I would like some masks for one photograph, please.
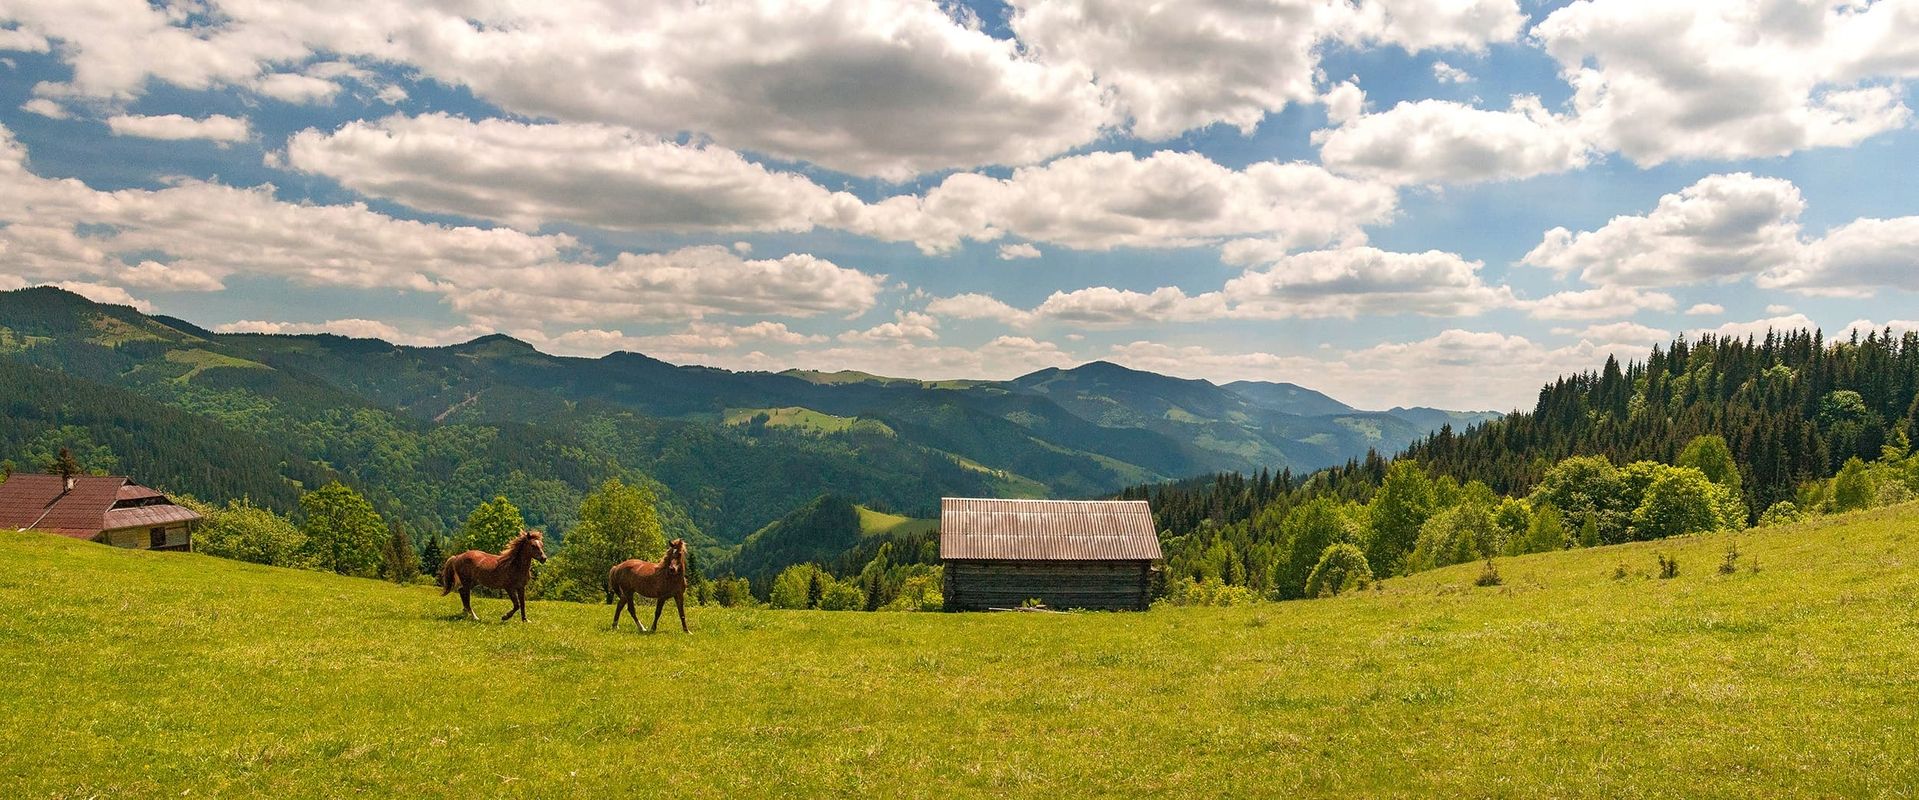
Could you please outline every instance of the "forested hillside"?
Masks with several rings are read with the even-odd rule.
[[[1168,554],[1169,599],[1210,604],[1260,596],[1284,598],[1334,593],[1381,578],[1477,559],[1667,537],[1895,504],[1919,495],[1919,458],[1910,447],[1919,430],[1919,334],[1885,331],[1828,343],[1817,331],[1788,331],[1751,339],[1704,337],[1654,349],[1645,361],[1622,365],[1611,359],[1597,371],[1561,378],[1543,389],[1536,408],[1458,431],[1446,427],[1392,461],[1377,454],[1301,478],[1290,473],[1239,475],[1130,489],[1123,496],[1151,499]]]
[[[0,457],[35,470],[61,446],[95,461],[89,468],[133,471],[144,479],[217,502],[243,497],[287,515],[299,493],[336,476],[365,494],[384,518],[400,523],[418,543],[456,531],[475,506],[506,495],[532,524],[565,536],[586,493],[608,477],[654,488],[668,533],[693,540],[709,559],[823,493],[926,517],[942,495],[1094,496],[1133,484],[1280,462],[1306,469],[1340,462],[1371,448],[1396,448],[1428,431],[1437,419],[1355,411],[1303,388],[1260,385],[1250,398],[1203,381],[1181,381],[1101,363],[1008,382],[902,380],[852,373],[745,373],[677,366],[629,352],[593,359],[552,356],[498,334],[447,347],[414,347],[327,335],[228,334],[43,287],[0,293],[0,364],[8,364],[6,400],[22,407],[0,423]],[[1337,412],[1326,417],[1291,414],[1295,399]],[[1439,413],[1462,423],[1486,415]]]
[[[1481,480],[1499,492],[1528,492],[1561,459],[1575,455],[1604,455],[1616,462],[1647,460],[1670,462],[1693,437],[1708,433],[1725,437],[1744,475],[1748,508],[1754,516],[1777,501],[1792,499],[1801,482],[1833,474],[1850,458],[1875,459],[1896,437],[1919,438],[1919,332],[1896,335],[1889,330],[1827,343],[1819,331],[1772,331],[1762,339],[1707,337],[1654,349],[1645,361],[1622,366],[1610,358],[1601,370],[1561,378],[1543,389],[1536,407],[1463,433],[1443,430],[1409,449],[1406,456],[1459,480]]]

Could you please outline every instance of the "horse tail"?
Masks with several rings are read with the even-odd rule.
[[[619,566],[616,565],[608,571],[606,582],[603,587],[605,591],[606,603],[612,603],[614,600],[614,576],[619,570]]]
[[[439,574],[439,581],[443,590],[442,597],[450,593],[455,587],[457,574],[454,568],[456,558],[448,558],[444,563]]]

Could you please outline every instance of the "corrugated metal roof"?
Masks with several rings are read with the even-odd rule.
[[[103,526],[107,530],[140,527],[160,527],[195,521],[201,519],[201,515],[185,507],[169,504],[162,504],[127,508],[113,509],[105,512]]]
[[[109,524],[108,515],[129,512],[142,512],[167,521],[150,523],[154,526],[200,518],[194,512],[172,504],[160,504],[121,509],[113,509],[125,489],[132,488],[151,493],[140,497],[159,497],[158,493],[132,483],[124,476],[76,476],[74,489],[65,492],[62,477],[55,475],[19,473],[0,483],[0,529],[30,528],[78,538],[90,538],[105,529],[150,524],[139,521]],[[145,515],[118,519],[145,520]],[[184,518],[178,516],[180,511],[193,516]]]
[[[941,558],[976,560],[1156,560],[1163,557],[1147,501],[1083,501],[943,498],[940,533]]]
[[[134,483],[130,482],[120,487],[116,495],[117,502],[124,502],[165,497],[161,493],[153,489]]]

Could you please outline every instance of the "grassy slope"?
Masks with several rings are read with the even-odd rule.
[[[938,521],[933,519],[919,519],[891,513],[877,511],[863,506],[856,506],[859,516],[862,536],[893,535],[910,535],[928,532],[937,528]]]
[[[1919,534],[1919,506],[1736,536],[1760,573],[1714,574],[1730,535],[1501,560],[1506,586],[1472,589],[1476,563],[1422,575],[1360,597],[1235,609],[1164,609],[1141,615],[963,615],[692,610],[693,636],[607,632],[608,607],[533,603],[531,625],[452,621],[456,603],[429,590],[235,564],[197,556],[123,551],[39,535],[0,533],[0,557],[27,569],[0,573],[0,719],[0,782],[10,796],[176,795],[593,796],[1061,796],[1167,794],[1306,796],[1457,793],[1474,796],[1911,796],[1919,777]],[[1611,579],[1615,563],[1649,572],[1657,550],[1676,554],[1683,572],[1676,580]]]

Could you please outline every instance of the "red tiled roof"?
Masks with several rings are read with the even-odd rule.
[[[113,509],[125,490],[132,489],[141,492],[135,499],[162,496],[121,476],[76,476],[74,489],[65,492],[61,476],[38,474],[16,474],[0,484],[0,529],[34,529],[80,538],[90,538],[103,530],[143,523],[110,524],[109,513],[142,512],[161,512],[170,523],[200,518],[194,512],[178,506],[163,504],[124,509]],[[123,516],[115,519],[142,519],[146,517]],[[179,517],[181,511],[191,517]]]
[[[943,498],[940,532],[940,551],[942,559],[981,560],[1157,560],[1163,556],[1147,501],[1080,501]]]

